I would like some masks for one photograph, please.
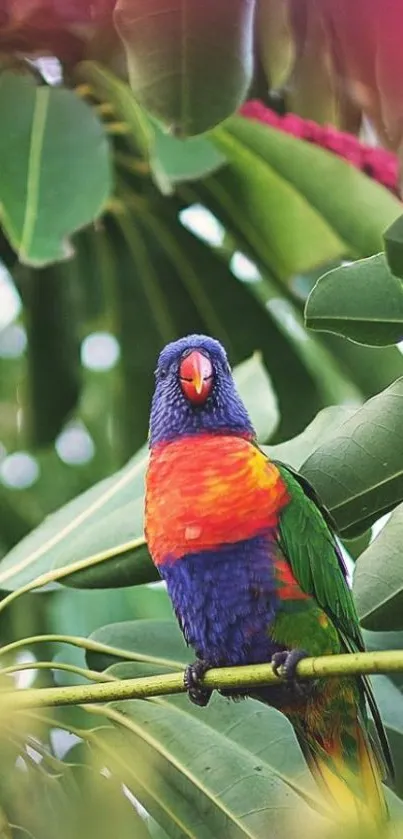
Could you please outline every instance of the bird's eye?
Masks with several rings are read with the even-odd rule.
[[[167,375],[168,371],[164,368],[163,368],[159,370],[158,373],[159,378],[165,378]]]

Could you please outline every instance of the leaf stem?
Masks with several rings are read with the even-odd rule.
[[[57,643],[68,644],[87,651],[103,654],[128,661],[143,662],[165,667],[168,666],[174,669],[181,669],[182,662],[135,652],[118,647],[112,646],[83,637],[58,634],[44,634],[42,635],[32,636],[12,642],[0,648],[0,657],[8,654],[18,649],[22,648],[26,649],[37,643]]]
[[[143,698],[184,692],[183,672],[117,681],[113,683],[32,689],[12,691],[3,691],[0,697],[0,710],[7,706],[17,710],[35,708],[120,701],[128,699]],[[403,650],[336,655],[306,659],[298,663],[297,670],[298,677],[305,679],[366,675],[380,673],[403,672]],[[209,670],[203,680],[203,684],[210,689],[231,688],[247,688],[278,683],[279,678],[274,674],[270,663],[238,667],[215,669]]]

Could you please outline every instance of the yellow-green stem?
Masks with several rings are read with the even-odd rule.
[[[31,689],[9,692],[4,691],[0,696],[0,712],[7,706],[17,710],[22,709],[120,701],[126,699],[143,698],[184,692],[183,672],[118,681],[111,683],[72,686],[56,688]],[[300,662],[297,667],[297,676],[303,679],[322,678],[397,672],[403,672],[403,650],[348,654],[306,659]],[[261,664],[240,667],[225,668],[210,670],[203,679],[204,686],[212,689],[227,688],[251,688],[255,686],[275,684],[279,678],[274,674],[270,664]]]

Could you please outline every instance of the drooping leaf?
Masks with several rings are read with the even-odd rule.
[[[401,212],[401,203],[385,189],[333,154],[258,122],[237,116],[231,119],[211,133],[214,141],[225,154],[230,165],[215,177],[217,191],[225,189],[227,196],[225,208],[233,222],[244,234],[257,255],[277,275],[288,278],[294,274],[306,271],[338,256],[351,254],[355,257],[364,257],[380,251],[383,245],[382,236],[384,230]],[[241,216],[239,212],[240,201],[245,212]],[[322,242],[316,241],[319,234]]]
[[[173,134],[184,136],[200,134],[229,116],[242,103],[252,76],[252,63],[254,0],[223,0],[219,4],[213,0],[206,0],[201,4],[179,0],[118,0],[114,13],[115,24],[125,45],[130,81],[134,94],[144,107],[165,123]]]
[[[150,703],[130,700],[124,703],[113,703],[112,710],[121,716],[113,718],[120,729],[122,725],[125,736],[153,771],[155,778],[175,789],[180,789],[191,809],[192,820],[189,824],[200,838],[227,835],[238,839],[263,839],[269,830],[275,836],[291,830],[291,820],[296,813],[315,822],[315,813],[304,801],[305,791],[304,786],[293,781],[296,767],[295,752],[291,751],[292,759],[288,767],[289,778],[276,773],[275,768],[226,735],[225,730],[229,717],[219,731],[205,724],[202,717],[181,712],[185,699],[180,702]],[[284,718],[269,708],[267,714],[265,733],[267,753],[270,749],[270,742],[284,736]],[[160,812],[153,808],[149,811],[155,817],[160,817]],[[150,801],[148,796],[141,802],[149,809]],[[224,701],[217,699],[212,703],[211,714],[215,704]],[[166,831],[169,824],[162,822]],[[310,799],[315,803],[314,793]],[[319,791],[316,800],[320,801]]]
[[[306,323],[309,328],[339,334],[363,344],[384,346],[396,344],[403,338],[403,287],[401,281],[390,272],[384,254],[380,254],[334,269],[320,278],[309,296],[305,310]]]
[[[338,257],[347,250],[346,244],[330,226],[322,209],[317,210],[306,191],[294,182],[290,159],[303,168],[307,166],[304,156],[305,143],[286,137],[283,133],[241,117],[233,117],[209,135],[227,158],[228,164],[218,173],[205,180],[198,188],[206,203],[240,243],[244,240],[250,256],[259,261],[277,278],[284,280]],[[285,139],[293,144],[290,149],[284,147]]]
[[[237,388],[242,394],[243,401],[250,415],[255,417],[254,425],[258,440],[264,440],[272,436],[278,425],[280,418],[277,398],[273,390],[270,378],[262,362],[259,354],[255,353],[251,358],[238,365],[234,372],[234,377]]]
[[[105,479],[69,503],[47,519],[0,562],[0,588],[4,590],[17,588],[35,579],[51,569],[65,567],[68,575],[68,567],[81,560],[90,559],[89,568],[83,573],[90,587],[95,587],[104,575],[109,554],[117,556],[117,564],[113,573],[108,572],[108,586],[118,585],[149,581],[156,578],[146,550],[142,541],[142,501],[146,453],[143,449],[125,467],[113,476]],[[114,549],[119,545],[122,553]],[[77,584],[82,581],[78,575]]]
[[[280,3],[276,0],[260,0],[257,7],[256,34],[259,57],[267,79],[267,88],[279,90],[285,85],[289,78],[295,59],[295,52],[290,23],[289,6],[285,3]]]
[[[402,556],[401,552],[403,535],[403,504],[400,504],[394,511],[386,524],[379,534],[357,561],[354,576],[354,589],[356,602],[361,621],[366,628],[380,631],[403,630],[403,589]]]
[[[325,444],[327,440],[333,436],[344,422],[356,412],[355,408],[344,406],[331,406],[320,411],[304,431],[292,439],[280,444],[263,447],[271,459],[282,461],[298,470],[302,465],[316,449]]]
[[[403,698],[402,694],[390,678],[385,675],[378,675],[371,678],[373,686],[376,700],[378,704],[386,731],[392,754],[395,769],[394,790],[401,799],[403,794]]]
[[[384,233],[385,253],[388,265],[391,273],[403,280],[403,216],[401,215],[392,223]]]
[[[26,388],[28,438],[33,446],[45,446],[52,443],[77,404],[80,386],[80,370],[79,343],[77,329],[77,310],[75,304],[75,284],[71,261],[38,270],[28,269],[19,272],[19,282],[23,301],[27,335],[28,377]]]
[[[0,141],[0,188],[1,220],[7,235],[21,262],[37,266],[65,258],[67,253],[67,238],[76,230],[88,223],[100,214],[111,190],[111,177],[108,144],[102,126],[94,112],[71,91],[55,87],[37,86],[31,76],[3,72],[0,78],[0,119],[2,126]]]
[[[178,138],[173,136],[162,129],[158,121],[150,117],[135,98],[128,84],[114,75],[110,70],[94,61],[83,61],[75,68],[75,78],[90,85],[92,94],[102,105],[111,107],[115,119],[120,120],[129,129],[126,138],[130,148],[136,157],[128,156],[125,160],[117,154],[117,163],[125,162],[131,171],[135,171],[137,162],[140,171],[144,169],[144,162],[149,165],[151,174],[162,192],[169,194],[176,183],[201,177],[217,169],[225,162],[225,158],[207,137]],[[140,158],[144,161],[142,166]]]
[[[302,465],[301,471],[313,484],[326,505],[331,511],[344,537],[351,538],[363,532],[382,515],[395,507],[403,498],[403,454],[400,440],[403,434],[403,379],[398,379],[394,384],[378,395],[369,400],[338,428],[334,434],[315,450]]]
[[[357,386],[365,398],[373,396],[393,383],[395,379],[403,375],[403,356],[397,347],[371,347],[357,344],[330,333],[321,333],[321,340],[332,353],[337,360],[341,369]]]
[[[229,835],[259,837],[268,824],[267,806],[271,804],[273,811],[270,829],[275,829],[281,804],[287,810],[296,806],[304,807],[307,799],[314,807],[320,796],[308,771],[291,727],[285,718],[275,710],[250,700],[236,705],[216,696],[202,713],[191,705],[186,697],[157,700],[148,715],[147,703],[115,703],[110,707],[123,715],[122,724],[127,720],[135,726],[123,730],[130,743],[133,734],[136,747],[142,755],[144,771],[149,763],[153,770],[153,777],[182,791],[192,803],[193,819],[199,815],[200,802],[204,801],[202,825],[214,835],[214,825],[220,833],[228,822]],[[113,646],[118,646],[139,657],[140,661],[109,666],[108,672],[127,677],[146,672],[160,673],[187,663],[191,654],[186,647],[176,623],[173,619],[169,622],[132,621],[104,627],[93,634],[92,639]],[[89,664],[99,669],[111,664],[113,658],[97,653],[87,652]],[[148,784],[148,796],[141,801],[156,818],[161,818],[161,811],[155,807]],[[162,826],[171,833],[166,812]],[[237,770],[233,774],[229,767],[232,760],[236,762]],[[282,783],[287,790],[284,801],[281,794]],[[186,742],[193,744],[190,750],[184,746]],[[219,822],[225,812],[228,820]],[[200,798],[202,784],[205,797]]]

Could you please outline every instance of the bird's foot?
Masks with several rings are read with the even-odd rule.
[[[309,655],[306,651],[299,649],[294,649],[289,651],[281,651],[274,653],[271,659],[271,662],[274,673],[278,676],[284,675],[287,681],[291,682],[295,682],[298,678],[296,671],[297,664],[303,659],[309,657]]]
[[[202,707],[207,706],[213,692],[205,687],[199,682],[211,666],[208,662],[202,659],[197,659],[194,663],[186,667],[184,677],[184,684],[189,698],[193,703]]]

